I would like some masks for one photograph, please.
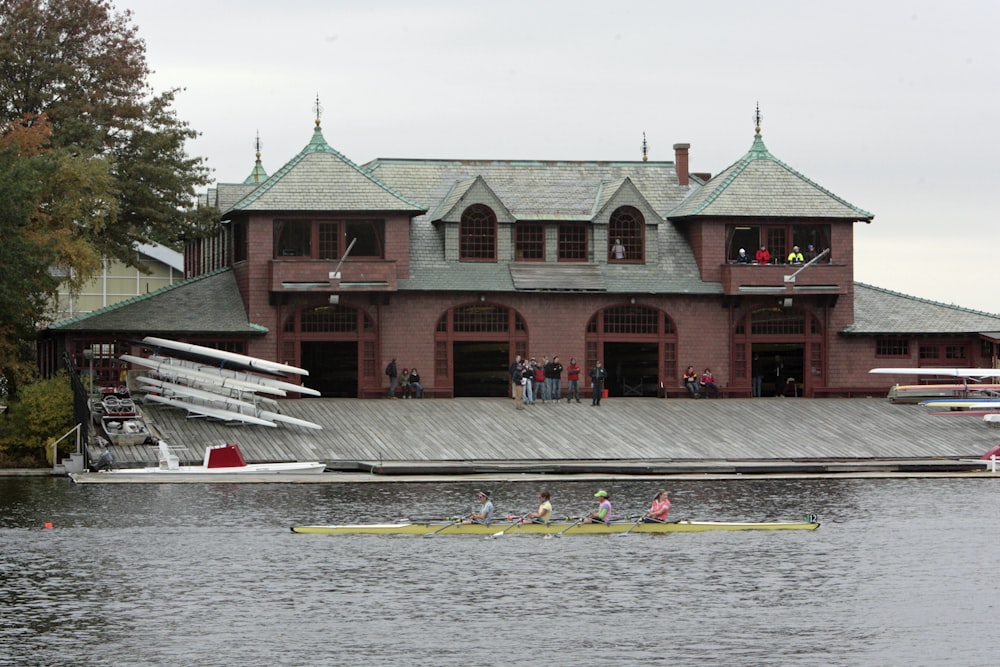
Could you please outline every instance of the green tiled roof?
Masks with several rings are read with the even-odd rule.
[[[1000,331],[1000,315],[982,312],[922,299],[862,283],[855,283],[854,302],[854,323],[842,331],[846,334],[864,335],[937,334],[950,334],[987,333]]]
[[[237,284],[231,270],[226,268],[200,276],[79,316],[52,324],[47,329],[61,331],[75,331],[129,333],[159,332],[165,334],[180,334],[195,333],[241,335],[268,333],[266,327],[249,322]]]
[[[425,212],[428,208],[407,198],[360,168],[326,143],[318,124],[311,141],[291,160],[244,198],[230,207],[235,211],[402,211],[416,213]]]
[[[751,150],[739,160],[712,179],[701,189],[671,212],[669,217],[675,219],[697,216],[828,218],[871,221],[872,214],[849,203],[815,183],[771,155],[764,144],[761,135],[756,134]]]

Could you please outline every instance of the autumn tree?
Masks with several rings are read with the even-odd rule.
[[[184,143],[198,134],[178,118],[171,106],[179,89],[156,93],[149,86],[144,42],[139,36],[130,11],[117,11],[109,0],[0,0],[0,116],[8,121],[26,119],[30,125],[44,113],[52,127],[51,146],[55,152],[64,151],[77,159],[103,161],[112,180],[109,194],[117,202],[105,220],[75,219],[73,232],[82,236],[101,254],[135,265],[134,243],[154,242],[178,248],[183,238],[203,232],[211,212],[193,207],[196,189],[208,183],[208,170],[202,159],[187,156]]]
[[[155,242],[178,249],[183,238],[200,234],[211,220],[211,211],[194,208],[195,189],[208,183],[208,171],[202,159],[187,156],[184,143],[197,135],[171,108],[178,89],[157,94],[149,87],[145,48],[129,11],[117,12],[109,0],[0,0],[0,349],[0,373],[25,366],[48,299],[58,289],[60,273],[72,288],[86,280],[100,267],[100,257],[112,257],[136,267],[134,244]]]

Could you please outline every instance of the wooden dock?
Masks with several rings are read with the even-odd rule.
[[[531,472],[650,474],[714,472],[819,472],[955,468],[962,459],[976,459],[1000,441],[1000,431],[974,416],[933,416],[922,406],[893,404],[883,399],[816,399],[772,398],[704,400],[640,398],[605,399],[598,408],[588,402],[537,404],[515,412],[513,400],[497,398],[403,400],[307,399],[280,402],[282,413],[321,424],[321,431],[281,425],[277,428],[234,425],[202,418],[189,418],[185,411],[148,404],[143,409],[153,429],[177,451],[182,464],[199,463],[207,445],[238,441],[248,461],[322,460],[336,470],[413,474]],[[157,459],[155,446],[113,448],[118,465],[152,465]],[[90,449],[94,459],[101,450]]]

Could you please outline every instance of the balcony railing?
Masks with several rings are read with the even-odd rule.
[[[397,288],[395,260],[350,260],[341,264],[336,260],[297,259],[274,259],[270,261],[270,274],[269,289],[273,292],[328,292],[332,291],[345,292],[353,290],[366,291],[395,291]]]

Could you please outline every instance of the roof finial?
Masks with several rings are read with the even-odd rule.
[[[643,132],[643,139],[641,148],[642,152],[642,159],[644,162],[648,160],[648,146],[645,132]]]
[[[759,135],[761,132],[762,117],[763,118],[759,105],[759,101],[757,101],[756,108],[754,118],[756,134]]]
[[[319,96],[317,92],[315,102],[313,107],[315,114],[315,124],[318,129],[320,126],[321,119],[323,108],[319,100]]]
[[[256,134],[255,144],[254,142],[256,159],[258,162],[260,161],[262,144],[259,134],[259,128]]]

